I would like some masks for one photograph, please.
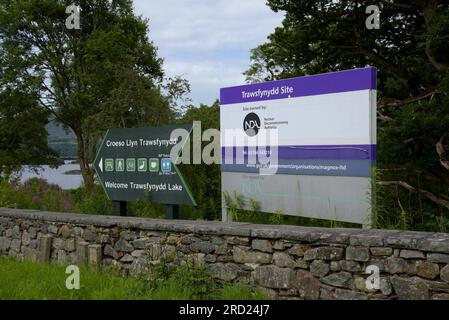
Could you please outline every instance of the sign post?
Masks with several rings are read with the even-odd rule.
[[[166,204],[165,207],[166,219],[178,219],[179,217],[179,205],[174,205]]]
[[[122,216],[126,216],[127,214],[127,202],[125,201],[113,201],[113,214],[115,215]]]
[[[173,147],[181,143],[185,144],[189,143],[189,137],[192,130],[192,125],[149,127],[139,128],[110,129],[106,134],[98,151],[94,164],[96,172],[109,200],[114,202],[114,215],[126,216],[127,210],[127,201],[145,200],[166,205],[166,217],[172,219],[179,218],[179,205],[191,205],[196,206],[195,200],[176,165],[177,159],[171,159],[170,154]],[[185,137],[180,136],[172,137],[172,132],[177,129],[181,129],[186,133]]]
[[[224,200],[238,195],[238,201],[248,209],[256,202],[261,212],[282,213],[289,215],[354,223],[366,226],[371,225],[372,197],[372,172],[376,162],[376,69],[372,67],[363,68],[226,88],[222,88],[220,94],[220,124],[222,135],[222,188]],[[223,201],[223,220],[227,219],[226,201]],[[275,136],[275,142],[265,138]]]

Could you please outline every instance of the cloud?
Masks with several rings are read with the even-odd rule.
[[[280,25],[283,17],[282,13],[274,13],[265,4],[263,0],[168,0],[161,1],[150,0],[134,0],[135,13],[149,19],[150,37],[159,49],[159,55],[165,59],[164,67],[168,76],[182,75],[190,81],[192,89],[191,97],[196,105],[203,103],[209,104],[219,97],[219,87],[241,84],[245,80],[241,73],[249,67],[250,50],[260,44],[264,43],[268,35],[274,31],[275,27]]]

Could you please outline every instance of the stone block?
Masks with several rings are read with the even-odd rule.
[[[440,276],[441,280],[445,281],[445,282],[449,283],[449,265],[446,265],[446,266],[442,268],[440,272]]]
[[[318,259],[319,260],[340,260],[343,258],[343,254],[344,250],[342,248],[336,247],[317,247],[319,248],[315,248],[307,250],[304,254],[304,259],[307,261]]]
[[[398,296],[399,300],[427,300],[430,298],[429,289],[425,281],[417,277],[409,278],[404,278],[397,276],[391,276],[391,282],[393,286],[394,290]]]
[[[125,230],[120,233],[120,238],[125,240],[128,241],[132,241],[136,239],[137,237],[137,233],[135,231],[131,231]]]
[[[421,251],[413,250],[406,250],[404,249],[400,251],[400,257],[406,259],[424,259],[426,258],[425,254]]]
[[[340,260],[340,265],[342,270],[354,273],[360,272],[361,271],[361,267],[359,262],[353,261],[342,260],[341,262]]]
[[[134,257],[131,255],[127,253],[120,259],[120,262],[125,263],[131,263],[135,261]]]
[[[288,252],[291,256],[292,255],[299,257],[303,257],[305,253],[309,248],[308,246],[297,244],[296,244],[289,249],[288,248]]]
[[[139,238],[141,239],[137,239],[132,242],[134,248],[137,249],[144,249],[148,248],[151,243],[148,238]],[[127,245],[126,248],[129,248]]]
[[[300,297],[306,300],[318,300],[320,296],[320,283],[318,279],[313,276],[310,272],[302,270],[298,270],[294,279],[293,286],[298,289]]]
[[[256,250],[269,253],[273,252],[273,248],[271,242],[267,240],[264,240],[256,239],[252,241],[252,249],[255,250]]]
[[[391,257],[386,260],[386,267],[387,271],[391,274],[396,274],[407,273],[409,268],[409,266],[407,262],[403,259],[401,258],[397,258]]]
[[[64,250],[58,250],[57,253],[57,261],[59,264],[63,264],[67,263],[68,259],[67,254]]]
[[[47,229],[48,233],[53,233],[51,234],[57,235],[58,231],[58,227],[55,225],[52,224],[48,226]]]
[[[272,259],[272,255],[268,253],[259,252],[257,251],[243,250],[238,247],[234,247],[233,252],[233,258],[235,262],[240,263],[251,263],[266,264],[270,263]]]
[[[200,241],[190,244],[190,248],[192,252],[198,252],[206,254],[212,253],[215,249],[215,245],[208,241]]]
[[[60,250],[64,249],[64,244],[65,244],[63,239],[61,238],[54,238],[53,241],[52,245],[54,249],[59,250]]]
[[[283,252],[275,252],[273,255],[273,260],[274,264],[281,268],[283,267],[294,268],[296,264],[295,260],[294,260],[287,254]]]
[[[10,246],[10,250],[14,251],[18,253],[20,251],[21,245],[21,240],[19,239],[13,239],[11,242]]]
[[[39,252],[38,261],[41,262],[48,262],[50,261],[52,245],[52,236],[42,236],[39,240]]]
[[[71,234],[71,230],[69,226],[67,225],[63,225],[59,230],[58,235],[60,235],[65,239],[69,238]]]
[[[341,271],[341,267],[339,262],[337,261],[331,261],[330,268],[332,272],[337,272]]]
[[[372,247],[371,246],[370,251],[373,256],[391,256],[393,253],[393,249],[389,247]]]
[[[239,266],[233,263],[213,263],[215,264],[210,264],[208,268],[212,276],[216,279],[217,279],[228,282],[232,281],[237,278],[241,270]]]
[[[0,237],[0,253],[6,253],[9,249],[11,244],[11,240],[9,238],[5,237]]]
[[[349,290],[340,289],[336,289],[334,295],[337,300],[368,300],[368,296],[365,294]]]
[[[268,265],[270,266],[263,266],[257,267],[253,273],[253,277],[256,283],[264,287],[275,289],[289,289],[292,287],[292,283],[294,279],[294,273],[292,269],[286,268],[280,268],[276,266]]]
[[[354,287],[354,283],[353,278],[351,273],[342,271],[338,273],[334,273],[320,279],[321,282],[330,286],[344,288],[353,289]]]
[[[73,239],[67,239],[66,241],[65,239],[64,246],[64,250],[68,252],[72,252],[76,250],[75,240]]]
[[[310,273],[316,277],[320,278],[325,276],[330,272],[330,268],[329,264],[322,260],[314,260],[310,265]]]
[[[447,254],[433,253],[429,253],[427,256],[427,260],[430,262],[438,263],[442,263],[449,264],[449,255]]]
[[[76,259],[78,264],[86,264],[88,252],[87,251],[88,243],[86,242],[79,241],[76,245]]]
[[[351,260],[356,261],[365,262],[369,261],[370,257],[370,255],[369,248],[365,247],[361,247],[349,246],[346,249],[346,260]]]
[[[22,239],[22,243],[24,246],[28,246],[31,242],[32,239],[28,231],[24,230],[26,231],[23,231],[21,241]]]
[[[135,246],[136,249],[140,249],[140,247],[137,247],[134,241],[134,247],[127,241],[122,239],[121,239],[117,241],[114,247],[115,250],[118,251],[128,253],[128,252],[132,252],[134,249]]]
[[[90,267],[96,270],[100,269],[100,268],[102,264],[102,249],[101,245],[93,244],[95,245],[89,245],[88,248],[88,263]]]
[[[416,264],[416,274],[420,277],[432,280],[433,279],[434,279],[438,276],[440,272],[438,264],[433,263],[425,261],[417,261]]]

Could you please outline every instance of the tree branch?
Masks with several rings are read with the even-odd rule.
[[[433,91],[429,91],[417,96],[411,97],[405,99],[392,102],[383,102],[378,105],[378,109],[388,107],[397,107],[408,104],[426,99],[430,97],[430,98],[434,96],[436,94],[440,94],[441,92],[437,90],[431,90]]]
[[[390,122],[394,121],[394,119],[381,113],[382,112],[377,111],[377,118],[383,122]]]
[[[430,192],[426,190],[416,188],[403,181],[381,181],[377,182],[378,185],[387,186],[399,186],[411,192],[416,193],[422,195],[431,201],[447,209],[449,209],[449,201],[439,198],[437,196]]]

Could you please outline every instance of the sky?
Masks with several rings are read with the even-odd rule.
[[[219,97],[219,89],[223,87],[239,85],[244,83],[245,77],[241,74],[248,69],[250,62],[250,50],[267,41],[267,36],[274,31],[276,26],[280,26],[283,18],[283,13],[275,13],[265,4],[264,0],[134,0],[135,13],[149,19],[149,37],[158,48],[158,55],[164,59],[164,68],[167,76],[172,77],[178,75],[188,80],[191,86],[190,98],[197,107],[200,103],[211,104]]]

